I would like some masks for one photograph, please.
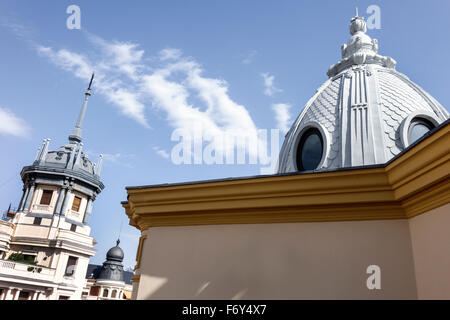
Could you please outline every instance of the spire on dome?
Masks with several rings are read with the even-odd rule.
[[[85,94],[85,99],[80,113],[76,124],[73,130],[71,135],[69,137],[69,141],[75,143],[81,142],[82,140],[82,126],[87,106],[88,99],[91,94],[90,91],[91,91],[91,87],[94,77],[94,73],[93,73],[87,90]]]

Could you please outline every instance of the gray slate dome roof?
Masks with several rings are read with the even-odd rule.
[[[88,174],[92,175],[96,175],[95,166],[85,153],[81,149],[77,144],[72,143],[68,143],[54,151],[48,151],[41,163],[42,166],[54,167],[67,168],[70,162],[71,153],[74,152],[74,155],[72,161],[76,161],[77,158],[80,164],[77,166],[73,166],[75,170]],[[78,158],[79,153],[81,155],[79,159]]]
[[[123,250],[119,246],[120,240],[117,240],[116,246],[109,249],[106,255],[106,260],[103,264],[101,268],[97,279],[107,281],[117,281],[124,282],[124,274],[122,262],[124,255]]]
[[[110,260],[122,262],[124,257],[124,253],[122,249],[117,245],[117,246],[111,248],[107,253],[107,260]]]
[[[403,74],[395,70],[395,59],[378,55],[378,41],[367,36],[365,20],[359,16],[351,19],[350,32],[352,36],[348,42],[342,46],[342,60],[328,69],[328,79],[308,102],[286,135],[278,160],[278,173],[294,172],[301,170],[298,157],[307,156],[309,147],[319,144],[319,139],[311,140],[307,147],[307,136],[315,133],[321,137],[322,153],[317,159],[315,171],[386,163],[413,142],[409,136],[412,124],[421,121],[428,127],[436,126],[448,119],[450,115],[433,97]]]

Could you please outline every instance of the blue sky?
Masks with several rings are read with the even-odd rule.
[[[349,39],[348,24],[357,6],[361,15],[368,17],[366,10],[372,4],[381,8],[381,28],[367,31],[370,36],[379,40],[379,53],[393,57],[397,62],[397,69],[425,89],[449,110],[450,101],[449,58],[450,2],[445,0],[421,2],[405,1],[206,1],[13,1],[5,0],[0,3],[0,29],[2,41],[0,83],[1,90],[0,103],[0,208],[6,209],[11,201],[16,206],[20,200],[22,185],[19,174],[22,167],[31,164],[42,139],[51,138],[50,150],[65,144],[78,115],[92,68],[97,72],[83,128],[84,149],[95,162],[100,153],[106,154],[101,177],[106,187],[95,202],[91,220],[92,236],[96,237],[98,254],[90,260],[94,263],[102,263],[108,248],[114,245],[122,222],[121,245],[125,251],[125,267],[133,266],[139,232],[129,225],[120,202],[126,199],[125,186],[144,185],[254,175],[260,174],[260,164],[232,165],[183,164],[178,166],[171,162],[170,153],[176,142],[170,140],[174,128],[191,126],[195,119],[219,132],[226,130],[287,128],[318,87],[327,79],[326,70],[340,59],[340,46]],[[66,26],[66,8],[73,3],[81,8],[81,30],[69,30]]]

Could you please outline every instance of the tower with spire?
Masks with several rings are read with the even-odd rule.
[[[68,139],[68,143],[55,150],[49,150],[50,139],[44,139],[32,164],[23,168],[20,174],[23,182],[23,192],[16,215],[4,224],[10,224],[10,237],[0,249],[0,258],[9,263],[11,274],[3,274],[3,267],[0,271],[0,288],[5,299],[14,299],[26,296],[32,299],[79,299],[84,285],[86,271],[90,257],[95,254],[94,246],[95,241],[90,235],[89,221],[92,213],[93,203],[98,195],[105,187],[100,179],[102,160],[102,154],[96,166],[83,151],[82,132],[83,123],[94,77],[94,73],[91,78],[79,116],[74,128]],[[23,266],[24,262],[32,265]],[[17,278],[24,279],[18,282]]]

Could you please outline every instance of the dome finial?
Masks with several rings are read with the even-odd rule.
[[[118,238],[116,242],[116,246],[119,246],[120,242],[120,238]]]
[[[350,30],[350,34],[353,35],[357,33],[358,32],[366,33],[367,29],[366,27],[366,23],[363,17],[358,16],[358,10],[356,7],[356,16],[351,19]]]

